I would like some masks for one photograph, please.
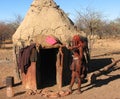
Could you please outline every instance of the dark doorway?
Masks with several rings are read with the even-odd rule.
[[[37,82],[38,88],[48,87],[56,84],[56,62],[57,58],[56,57],[58,50],[57,48],[54,48],[50,49],[41,49],[39,53],[38,54],[37,70]]]

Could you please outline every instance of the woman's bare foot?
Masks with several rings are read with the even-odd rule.
[[[80,89],[78,90],[77,91],[77,92],[75,93],[80,94],[82,93]]]
[[[70,85],[69,88],[68,88],[70,93],[72,93],[72,87]]]

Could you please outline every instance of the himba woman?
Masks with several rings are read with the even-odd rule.
[[[70,92],[72,92],[72,88],[75,81],[76,80],[77,80],[78,86],[78,93],[81,93],[81,78],[84,73],[85,68],[84,63],[84,58],[85,60],[84,54],[84,50],[85,52],[84,47],[84,42],[81,40],[79,35],[75,35],[72,40],[72,46],[68,48],[72,50],[73,54],[72,56],[73,56],[72,64],[71,64],[70,68],[72,72],[70,85],[69,88]]]

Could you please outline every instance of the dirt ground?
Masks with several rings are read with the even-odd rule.
[[[115,68],[111,68],[109,71],[102,75],[100,75],[94,83],[90,83],[89,81],[82,83],[81,90],[82,90],[82,94],[76,94],[76,90],[77,86],[75,83],[73,90],[74,90],[72,94],[68,95],[69,96],[60,97],[60,99],[120,99],[120,62],[113,67]],[[28,95],[26,94],[24,89],[17,79],[15,71],[15,66],[13,62],[13,51],[10,49],[0,49],[0,99],[8,99],[8,96],[7,98],[6,93],[5,80],[7,76],[14,76],[14,78],[15,86],[13,87],[14,95],[13,99],[48,99],[38,94],[32,95]],[[120,59],[120,38],[116,38],[112,39],[96,40],[95,40],[90,43],[92,43],[91,50],[91,61],[89,65],[89,69],[88,78],[90,74],[91,73],[101,68],[102,68],[111,63],[111,58],[114,58],[115,60]],[[67,86],[61,89],[67,89]],[[53,89],[57,90],[56,87],[53,87]],[[55,98],[53,99],[57,99],[59,98]]]

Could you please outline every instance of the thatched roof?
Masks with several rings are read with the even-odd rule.
[[[29,10],[20,26],[19,26],[17,30],[13,36],[13,43],[17,45],[19,45],[19,42],[23,41],[26,45],[28,44],[30,40],[34,40],[33,41],[41,44],[42,45],[44,41],[44,37],[42,36],[48,35],[52,35],[59,39],[62,43],[67,43],[67,42],[74,34],[78,34],[82,35],[86,34],[82,32],[75,29],[73,22],[70,20],[63,10],[61,10],[57,4],[52,0],[34,0],[29,9]]]

